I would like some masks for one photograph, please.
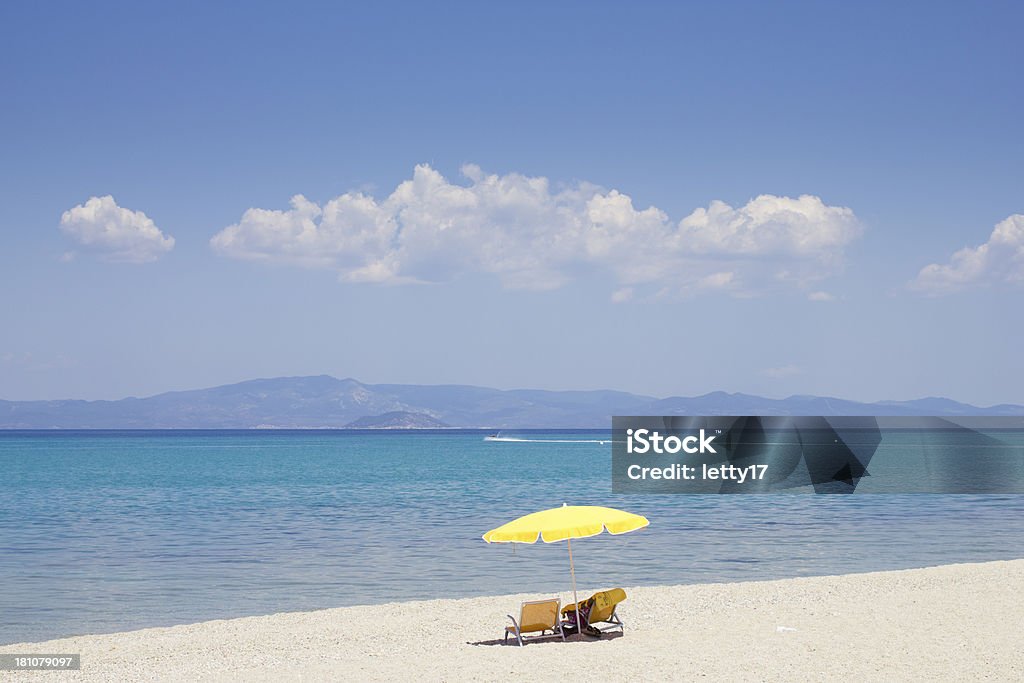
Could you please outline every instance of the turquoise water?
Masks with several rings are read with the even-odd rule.
[[[245,615],[402,600],[528,591],[565,592],[569,587],[566,545],[488,546],[480,534],[519,515],[563,503],[612,505],[643,514],[653,521],[649,529],[619,537],[602,536],[576,542],[574,552],[580,589],[618,585],[754,580],[1024,557],[1024,496],[915,495],[619,496],[610,495],[610,448],[602,432],[519,433],[544,442],[484,442],[482,432],[0,432],[0,615],[0,644]]]

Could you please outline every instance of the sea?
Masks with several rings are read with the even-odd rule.
[[[896,569],[1024,557],[1024,495],[876,494],[824,495],[612,495],[610,433],[599,431],[503,431],[504,441],[485,441],[486,431],[424,431],[9,431],[0,433],[0,644],[281,612],[387,602],[533,592],[570,596],[567,544],[486,544],[481,534],[523,514],[568,503],[615,506],[650,518],[650,527],[629,534],[581,539],[572,544],[579,591],[620,586],[746,581]]]

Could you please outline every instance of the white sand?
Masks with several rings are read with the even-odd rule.
[[[891,572],[748,583],[631,588],[619,612],[627,625],[625,636],[573,642],[538,642],[525,647],[496,645],[509,613],[517,613],[520,600],[547,596],[523,595],[387,604],[245,618],[0,647],[0,652],[82,653],[81,672],[0,673],[0,680],[174,681],[481,680],[786,680],[969,680],[1024,681],[1024,559]]]

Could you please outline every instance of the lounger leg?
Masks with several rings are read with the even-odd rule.
[[[624,624],[620,618],[614,610],[607,621],[613,624],[615,628],[617,626],[624,635]]]
[[[512,622],[514,631],[517,639],[521,647],[522,645],[522,639],[520,629],[520,625],[512,615],[507,615]],[[505,631],[504,642],[508,643],[507,642],[507,638],[509,632],[507,627]]]

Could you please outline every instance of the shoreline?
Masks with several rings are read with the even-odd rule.
[[[598,669],[602,677],[628,680],[713,678],[767,680],[870,678],[875,679],[1024,679],[1024,559],[881,572],[743,582],[631,587],[619,613],[626,625],[624,636],[538,641],[523,648],[500,645],[502,630],[523,600],[552,597],[543,593],[399,602],[257,616],[0,646],[0,653],[81,653],[81,671],[18,672],[18,680],[375,680],[416,678],[426,680],[491,680],[544,677]],[[581,600],[593,590],[580,587]],[[572,598],[563,590],[563,604]]]

